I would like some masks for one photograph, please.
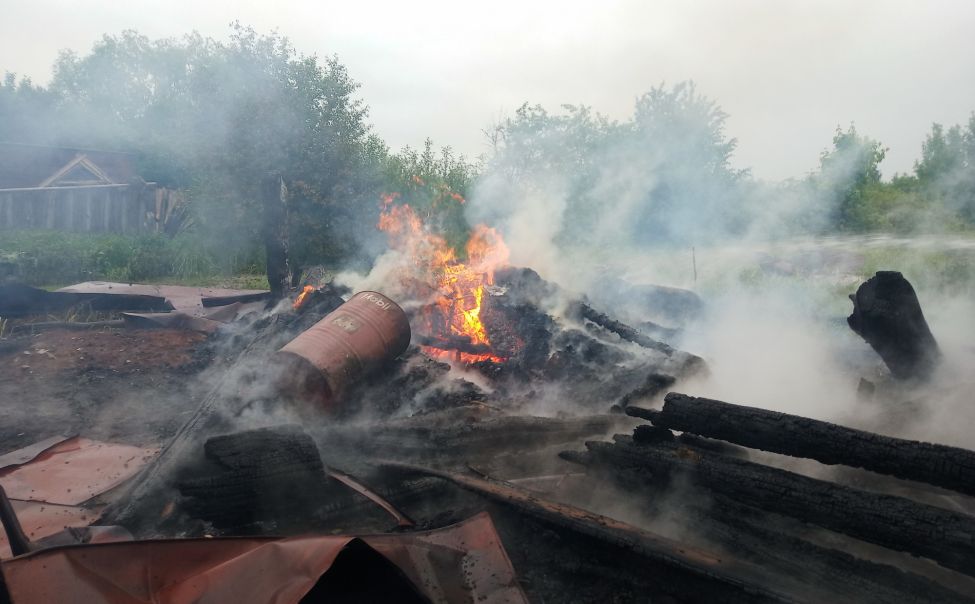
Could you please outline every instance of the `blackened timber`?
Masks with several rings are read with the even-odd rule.
[[[266,253],[267,275],[272,298],[279,299],[283,297],[290,291],[291,277],[288,255],[289,243],[288,239],[287,190],[280,175],[266,176],[261,183],[263,203],[263,235]]]
[[[454,351],[476,355],[493,353],[491,347],[483,344],[476,344],[466,337],[452,337],[444,339],[420,335],[414,335],[415,342],[423,346],[433,347],[448,352]]]
[[[697,549],[613,519],[569,505],[547,500],[509,484],[392,461],[381,461],[380,466],[385,469],[439,478],[549,524],[640,555],[649,562],[647,572],[658,571],[667,575],[661,578],[660,588],[683,601],[735,602],[791,602],[796,600],[771,587],[775,579],[756,566],[732,558]]]
[[[676,476],[686,476],[695,485],[732,498],[741,503],[791,517],[891,549],[931,559],[945,567],[969,575],[975,574],[975,517],[920,503],[901,497],[865,491],[800,475],[789,471],[689,447],[676,441],[636,443],[624,436],[613,443],[587,441],[588,455],[562,456],[568,460],[606,467],[646,472],[648,484],[668,484]]]
[[[217,528],[233,534],[246,534],[254,527],[265,525],[288,529],[301,529],[314,514],[320,502],[326,499],[326,472],[315,442],[297,426],[290,425],[227,434],[210,438],[204,444],[205,457],[215,463],[201,468],[191,467],[177,483],[184,498],[183,506],[193,516],[210,522]]]
[[[674,353],[674,349],[668,345],[647,336],[627,325],[613,319],[604,314],[597,311],[585,303],[577,303],[577,313],[583,318],[618,335],[622,339],[637,344],[642,347],[659,351],[669,356]]]
[[[917,296],[912,286],[898,271],[880,271],[860,286],[850,298],[854,304],[853,313],[846,319],[850,328],[864,339],[879,354],[895,378],[910,380],[926,380],[932,375],[941,358],[941,352],[925,319]]]
[[[975,496],[975,452],[955,447],[890,437],[800,416],[675,393],[668,393],[661,412],[628,406],[626,414],[650,420],[655,426],[692,433],[752,448],[798,457],[810,458],[829,465],[840,464],[934,485]]]
[[[253,339],[239,352],[235,367],[221,376],[202,400],[193,414],[153,460],[146,464],[134,478],[119,487],[118,496],[102,512],[97,524],[119,524],[135,532],[153,530],[165,507],[178,496],[173,480],[178,471],[182,469],[185,461],[198,455],[198,447],[212,434],[230,427],[227,419],[233,412],[224,405],[228,403],[224,393],[233,392],[240,377],[244,362],[275,339],[282,329],[277,320],[272,320],[251,334]]]
[[[648,489],[645,472],[613,468],[610,476],[620,488],[639,497],[640,507],[651,517],[664,518],[685,528],[688,541],[693,544],[697,535],[705,542],[734,553],[735,557],[762,567],[778,577],[795,580],[789,591],[810,602],[855,602],[859,604],[906,603],[922,604],[975,603],[974,597],[961,594],[975,594],[975,578],[969,579],[943,568],[939,574],[942,582],[889,564],[866,560],[831,546],[823,546],[800,536],[806,533],[805,524],[746,505],[712,491],[702,498],[684,491],[679,507],[673,505],[674,499],[658,490]]]

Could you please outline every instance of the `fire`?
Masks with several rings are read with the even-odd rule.
[[[395,204],[397,194],[383,196],[383,209],[377,226],[386,233],[392,246],[412,262],[411,278],[431,288],[435,294],[433,303],[422,315],[423,324],[416,326],[419,333],[442,342],[442,346],[424,346],[423,350],[432,357],[469,363],[487,360],[502,362],[506,360],[491,353],[491,343],[481,318],[482,306],[487,286],[493,285],[495,269],[506,264],[509,256],[508,249],[500,235],[495,229],[480,224],[474,228],[465,246],[465,258],[461,259],[443,237],[431,231],[412,207],[407,204]],[[471,352],[458,351],[458,345]],[[418,292],[423,298],[427,292]]]
[[[311,285],[305,285],[301,293],[297,297],[293,303],[293,309],[298,310],[304,303],[310,294],[315,291],[315,287]]]

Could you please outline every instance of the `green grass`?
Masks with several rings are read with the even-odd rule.
[[[258,247],[228,246],[191,233],[181,235],[172,239],[158,235],[129,236],[106,234],[82,234],[51,231],[0,231],[0,281],[16,281],[42,287],[54,288],[82,281],[95,280],[148,283],[164,283],[265,289],[268,285],[264,276],[263,251]]]

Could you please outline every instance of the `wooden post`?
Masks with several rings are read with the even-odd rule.
[[[290,291],[291,271],[288,260],[288,238],[287,189],[280,174],[273,174],[265,177],[261,184],[264,223],[263,230],[266,253],[267,275],[272,297],[278,299],[282,298]]]

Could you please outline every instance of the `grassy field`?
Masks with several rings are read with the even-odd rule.
[[[267,289],[262,249],[256,249],[243,253],[227,249],[203,238],[189,234],[171,238],[156,235],[128,236],[105,234],[80,234],[49,231],[0,231],[0,280],[21,282],[40,287],[53,288],[88,280],[149,283],[161,283]]]

